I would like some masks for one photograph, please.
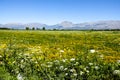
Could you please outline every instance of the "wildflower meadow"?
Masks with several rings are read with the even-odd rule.
[[[30,30],[26,31],[27,30],[0,30],[0,80],[120,80],[120,32],[118,31],[40,31],[38,30],[34,31]]]

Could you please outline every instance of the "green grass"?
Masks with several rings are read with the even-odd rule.
[[[14,77],[18,76],[19,73],[23,75],[25,80],[29,79],[30,80],[42,80],[46,79],[55,80],[62,80],[66,79],[77,80],[81,79],[82,80],[86,79],[91,80],[101,79],[110,80],[116,80],[120,78],[120,61],[119,63],[120,57],[120,32],[118,31],[39,31],[11,30],[0,30],[0,55],[3,57],[0,57],[1,62],[0,71],[1,73],[0,78],[4,78],[6,80],[5,76],[11,77],[7,80],[13,79],[12,80],[17,78]],[[115,73],[115,70],[118,70],[118,73]],[[92,49],[95,52],[91,52]]]

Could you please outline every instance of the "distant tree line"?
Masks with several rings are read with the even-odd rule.
[[[25,30],[43,30],[56,31],[120,31],[120,29],[81,29],[83,30],[79,29],[55,29],[57,28],[51,29],[46,29],[45,27],[39,28],[31,27],[33,28],[27,27],[26,26]],[[16,29],[4,27],[0,27],[0,30],[16,30]],[[24,30],[24,29],[23,28],[23,30]]]
[[[120,31],[120,29],[51,29],[54,31]]]
[[[91,31],[120,31],[120,29],[91,29]]]
[[[46,28],[44,26],[42,29],[33,27],[32,28],[28,27],[24,28],[27,30],[46,30]]]
[[[2,27],[0,27],[0,30],[10,30],[10,28]]]

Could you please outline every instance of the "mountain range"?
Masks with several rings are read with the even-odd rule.
[[[75,29],[79,30],[94,29],[99,29],[97,30],[102,29],[120,29],[120,20],[112,20],[108,21],[101,21],[91,22],[79,23],[75,24],[71,22],[67,21],[62,22],[58,24],[53,25],[49,25],[40,23],[30,23],[26,24],[16,23],[0,24],[0,27],[4,28],[5,26],[5,28],[20,29],[25,29],[26,27],[33,28],[31,27],[42,29],[44,27],[47,29]]]

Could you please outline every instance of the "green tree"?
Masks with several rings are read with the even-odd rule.
[[[42,30],[45,30],[45,27],[43,27]]]
[[[35,30],[35,27],[32,27],[32,30]]]
[[[56,31],[54,30],[58,30],[54,28],[53,30]]]
[[[27,27],[26,26],[26,30],[29,30],[31,28]]]

